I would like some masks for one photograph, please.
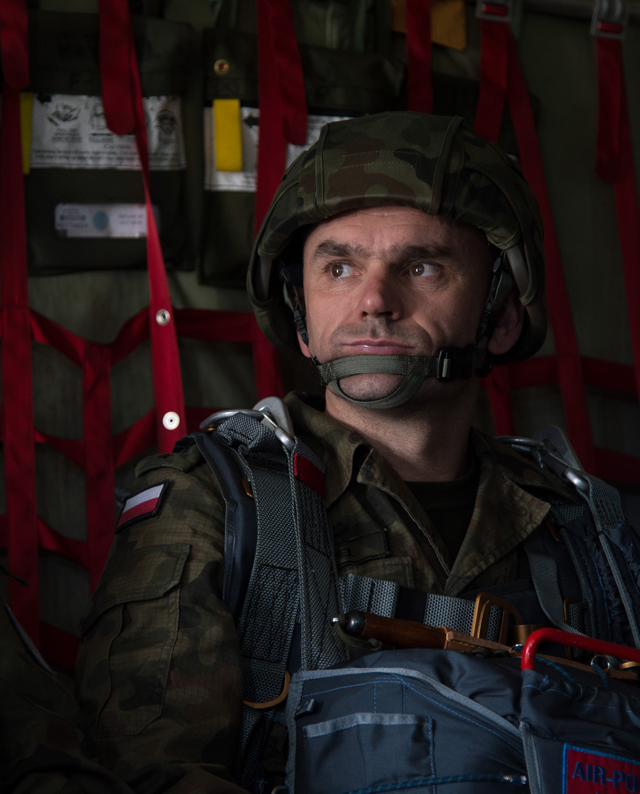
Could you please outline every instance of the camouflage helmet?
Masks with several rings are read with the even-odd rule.
[[[502,150],[471,132],[461,117],[441,117],[412,112],[389,112],[330,123],[322,128],[318,141],[299,156],[286,172],[255,241],[248,272],[248,291],[260,329],[278,347],[300,352],[290,308],[286,305],[278,267],[272,267],[295,238],[297,230],[350,210],[385,205],[415,207],[430,215],[442,215],[483,229],[489,242],[504,252],[527,312],[521,337],[510,351],[494,359],[497,364],[522,360],[534,354],[543,343],[546,332],[543,237],[542,221],[536,199],[516,164]]]

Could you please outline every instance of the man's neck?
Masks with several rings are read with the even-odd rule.
[[[326,395],[326,413],[357,431],[370,445],[386,458],[403,480],[410,481],[449,481],[464,475],[468,464],[467,455],[469,431],[478,391],[470,388],[450,400],[430,401],[414,412],[407,410],[379,411],[371,410],[349,402],[327,390]]]

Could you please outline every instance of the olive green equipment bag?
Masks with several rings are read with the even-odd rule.
[[[98,16],[94,14],[31,11],[29,17],[31,95],[23,95],[23,147],[30,146],[30,167],[25,182],[29,267],[31,275],[47,275],[98,270],[146,268],[146,255],[144,209],[144,192],[133,135],[115,136],[107,129],[101,99]],[[191,269],[194,263],[194,246],[188,235],[185,213],[185,160],[180,101],[186,90],[193,49],[193,32],[189,25],[148,18],[134,20],[135,44],[139,62],[149,141],[152,199],[156,212],[165,261],[168,268]]]

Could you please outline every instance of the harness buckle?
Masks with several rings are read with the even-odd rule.
[[[591,22],[591,26],[590,30],[592,35],[598,38],[607,38],[617,40],[622,40],[625,36],[629,13],[628,3],[627,0],[596,0]]]
[[[522,617],[517,608],[505,599],[487,592],[482,592],[476,596],[470,636],[480,639],[486,639],[491,615],[491,607],[495,606],[501,609],[500,626],[498,636],[495,641],[506,646],[509,628],[509,618],[513,617],[516,625],[522,623]]]
[[[260,403],[258,403],[259,409],[231,409],[218,411],[208,417],[200,424],[199,429],[203,432],[213,432],[220,424],[238,414],[249,416],[255,419],[272,431],[285,448],[292,450],[295,445],[295,438],[288,432],[289,428],[286,429],[279,423],[284,421],[275,416],[271,406],[267,404],[269,400],[264,400]]]
[[[455,348],[444,348],[439,351],[438,357],[436,377],[439,380],[448,380],[452,379],[452,371],[455,359]]]
[[[476,5],[476,10],[475,15],[477,19],[499,22],[510,23],[512,18],[513,4],[513,0],[490,0],[490,3],[485,0],[477,0]]]

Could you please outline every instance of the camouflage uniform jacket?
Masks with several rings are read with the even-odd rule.
[[[158,793],[183,774],[183,791],[199,790],[206,772],[210,791],[238,790],[230,776],[240,725],[242,686],[240,649],[230,612],[222,601],[224,530],[224,503],[213,475],[194,444],[179,453],[148,458],[139,465],[136,493],[166,480],[171,484],[160,514],[117,533],[102,579],[92,597],[83,621],[77,676],[80,700],[98,741],[114,771],[136,789]],[[446,546],[415,497],[389,464],[356,433],[293,395],[286,398],[296,432],[325,461],[327,505],[334,532],[339,574],[351,573],[397,582],[406,587],[451,595],[525,578],[529,573],[520,544],[545,520],[549,509],[545,493],[576,501],[572,493],[559,481],[500,444],[472,430],[470,445],[480,464],[480,481],[471,523],[456,561],[449,560]]]
[[[17,630],[4,606],[0,602],[0,794],[129,794],[133,791],[97,762],[85,720],[73,696],[47,666],[35,650],[29,647]]]

